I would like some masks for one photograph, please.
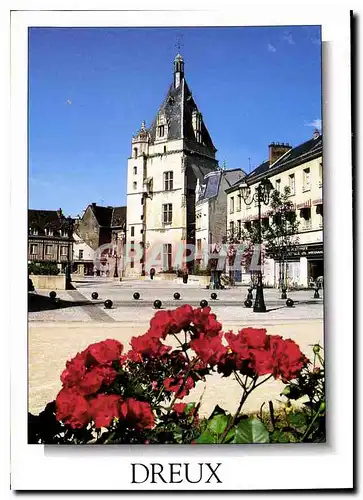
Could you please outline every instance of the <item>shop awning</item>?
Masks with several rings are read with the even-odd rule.
[[[315,206],[318,205],[322,205],[323,203],[323,199],[319,198],[321,199],[317,199],[313,201],[313,205]]]
[[[302,209],[307,208],[311,208],[311,199],[310,199],[306,201],[297,205],[297,209],[301,210]]]

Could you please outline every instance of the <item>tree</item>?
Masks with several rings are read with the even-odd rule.
[[[272,257],[279,263],[279,288],[287,287],[288,271],[287,261],[289,257],[296,252],[299,243],[299,239],[297,235],[298,231],[299,223],[297,219],[296,209],[290,198],[290,189],[286,186],[281,194],[277,189],[271,193],[270,204],[270,222],[268,227],[263,228],[263,237],[266,253]]]
[[[253,265],[253,258],[257,244],[259,248],[259,244],[258,225],[254,222],[250,221],[245,223],[245,227],[240,229],[236,228],[231,229],[227,232],[226,243],[230,245],[227,250],[227,262],[229,266],[237,268],[240,265],[246,269],[250,274],[252,283],[255,284],[257,277],[256,269]],[[263,247],[258,249],[261,251],[261,265],[263,265],[265,254]],[[242,245],[243,250],[242,253],[237,252],[236,245]],[[233,270],[229,273],[232,280],[233,278]],[[239,262],[235,261],[240,258]]]

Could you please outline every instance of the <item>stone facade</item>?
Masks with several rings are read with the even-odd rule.
[[[140,131],[132,138],[132,152],[128,162],[127,187],[127,229],[126,274],[131,275],[143,275],[149,271],[151,260],[156,271],[165,270],[174,270],[183,265],[186,244],[195,244],[195,191],[198,179],[201,182],[206,174],[217,169],[216,151],[203,120],[184,77],[184,61],[179,54],[174,61],[173,82],[153,122],[148,129],[143,121]],[[193,263],[188,264],[191,268]]]
[[[115,273],[115,268],[122,267],[121,256],[123,252],[122,245],[125,239],[126,219],[126,207],[114,207],[110,206],[106,207],[99,206],[94,202],[86,208],[82,217],[76,221],[74,234],[73,273],[80,275],[100,275],[113,276]]]
[[[316,131],[312,139],[294,148],[288,145],[272,144],[269,148],[269,159],[254,170],[243,180],[251,187],[252,193],[262,179],[267,178],[271,181],[273,188],[283,192],[285,186],[290,187],[290,198],[295,207],[299,224],[299,231],[297,235],[299,246],[298,250],[289,258],[288,265],[289,282],[291,286],[307,287],[311,281],[324,276],[323,237],[323,179],[322,136]],[[252,222],[258,223],[258,213],[257,202],[249,205],[238,199],[240,195],[240,185],[238,183],[228,190],[228,211],[227,230],[248,224]],[[272,259],[267,259],[264,264],[264,282],[269,285],[277,286],[279,279],[279,264]],[[261,205],[261,219],[269,220],[269,206]],[[279,154],[273,154],[271,163],[271,150],[275,145]]]
[[[209,253],[215,246],[224,242],[227,235],[226,229],[227,225],[227,195],[226,190],[234,184],[245,177],[245,172],[239,168],[232,170],[220,170],[209,173],[204,177],[202,184],[198,182],[196,193],[196,247],[197,251],[196,262],[202,269],[208,265]]]
[[[72,262],[73,244],[72,231],[74,219],[64,217],[61,209],[57,210],[40,210],[28,209],[28,225],[29,229],[28,236],[28,262],[55,262],[62,273],[65,272],[67,267]]]

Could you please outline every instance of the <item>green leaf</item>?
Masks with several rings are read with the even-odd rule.
[[[185,408],[184,413],[187,415],[189,415],[195,407],[196,405],[196,403],[192,402],[190,404],[189,402]]]
[[[288,415],[288,422],[292,425],[296,427],[302,427],[306,426],[307,422],[307,418],[305,413],[300,412],[298,413],[292,413]]]
[[[221,435],[226,429],[228,424],[229,418],[227,415],[220,414],[215,416],[210,420],[209,419],[208,424],[207,428],[213,433],[217,435]]]
[[[270,437],[270,441],[273,442],[282,443],[286,443],[290,442],[290,440],[288,434],[281,431],[274,431],[271,435]]]
[[[196,442],[199,444],[213,444],[217,442],[215,436],[211,434],[208,430],[205,430],[196,440]]]
[[[266,427],[259,419],[255,418],[250,418],[242,421],[237,425],[235,431],[235,435],[233,443],[243,444],[254,443],[269,443],[269,433]]]
[[[235,428],[231,428],[233,429],[230,429],[223,441],[223,443],[227,443],[231,442],[235,435]]]

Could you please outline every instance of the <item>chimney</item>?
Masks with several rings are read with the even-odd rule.
[[[292,149],[290,145],[286,143],[271,143],[269,146],[269,162],[270,166],[274,163],[283,155],[288,151]]]
[[[91,204],[92,208],[95,208],[96,207],[96,203],[94,202]]]
[[[57,211],[57,214],[59,218],[63,218],[62,217],[63,213],[62,215],[62,210],[60,207]]]

